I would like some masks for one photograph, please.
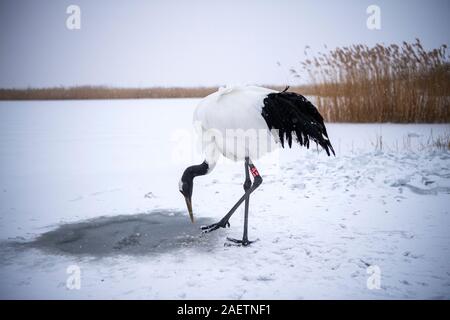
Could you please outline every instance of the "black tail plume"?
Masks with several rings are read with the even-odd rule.
[[[270,93],[264,100],[264,105],[262,109],[262,115],[266,122],[270,130],[274,129],[278,130],[279,137],[282,147],[286,139],[290,148],[292,144],[292,136],[294,132],[296,139],[299,144],[308,148],[311,140],[322,147],[330,157],[330,150],[335,156],[335,153],[330,141],[329,142],[327,131],[322,117],[315,106],[302,95],[292,92],[287,92],[288,86],[284,91],[277,93]]]

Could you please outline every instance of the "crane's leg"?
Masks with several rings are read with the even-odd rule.
[[[238,244],[243,244],[241,245],[246,246],[254,242],[248,240],[248,213],[249,207],[250,193],[247,198],[246,196],[245,203],[244,228],[242,240],[239,240],[227,237],[227,240]],[[245,159],[245,174],[246,178],[243,187],[244,187],[244,191],[247,192],[250,188],[252,184],[250,179],[249,172],[250,168],[249,163],[249,159],[247,156]]]
[[[228,225],[229,227],[229,220],[236,210],[242,203],[245,199],[246,203],[246,212],[244,228],[244,238],[247,233],[248,221],[248,201],[250,194],[258,188],[261,184],[263,180],[258,171],[254,165],[248,157],[246,159],[246,181],[244,184],[244,189],[246,189],[249,184],[247,181],[248,172],[249,170],[254,179],[253,184],[246,190],[244,194],[236,203],[226,215],[217,223],[208,226],[202,227],[203,232],[207,233],[218,229],[219,228],[224,228]]]

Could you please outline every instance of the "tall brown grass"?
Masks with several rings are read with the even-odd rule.
[[[67,100],[72,99],[76,100],[81,99],[140,99],[163,98],[199,98],[204,97],[218,90],[218,87],[160,87],[138,88],[121,88],[102,86],[77,86],[73,87],[61,87],[39,88],[15,89],[0,89],[0,100]],[[304,94],[312,94],[313,92],[309,86],[293,87],[289,90]],[[280,91],[286,88],[283,86],[273,86],[265,86]]]
[[[387,46],[380,44],[371,47],[360,45],[338,48],[327,53],[320,53],[313,58],[308,58],[302,62],[300,70],[308,74],[311,82],[311,91],[318,96],[316,103],[319,109],[328,121],[337,122],[450,122],[450,68],[449,57],[446,53],[447,45],[442,45],[439,49],[425,50],[418,39],[413,43],[404,42],[401,46],[394,44]],[[293,73],[298,74],[297,70],[293,69]]]
[[[419,122],[429,123],[433,122],[450,123],[450,63],[446,44],[434,50],[425,50],[418,38],[415,43],[392,44],[387,46],[380,44],[370,47],[363,45],[356,45],[334,49],[326,53],[320,53],[302,62],[299,70],[290,69],[297,77],[301,71],[309,75],[309,83],[302,86],[291,87],[290,91],[310,96],[316,96],[315,103],[328,122],[396,122],[400,123]],[[180,87],[166,88],[162,87],[144,88],[119,88],[99,86],[66,87],[17,89],[0,89],[0,100],[98,99],[178,98],[192,98],[203,97],[217,90],[217,87],[208,87],[186,88]],[[281,91],[283,86],[268,86]]]
[[[62,87],[40,88],[14,89],[0,89],[0,100],[54,100],[77,99],[132,99],[155,98],[184,98],[203,97],[217,90],[215,87],[203,87],[189,88],[175,87],[167,88],[163,87],[143,88],[119,88],[103,86],[78,86],[74,87]]]

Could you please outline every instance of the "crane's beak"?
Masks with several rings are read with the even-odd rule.
[[[194,223],[194,218],[192,210],[192,204],[191,199],[192,198],[184,196],[186,197],[185,198],[186,203],[190,218],[192,223]]]

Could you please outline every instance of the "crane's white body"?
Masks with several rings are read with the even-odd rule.
[[[288,87],[281,92],[255,86],[240,86],[223,88],[201,100],[194,113],[194,125],[198,130],[201,138],[201,142],[206,158],[201,164],[187,167],[183,173],[179,183],[179,189],[185,198],[188,211],[192,222],[194,221],[192,207],[193,181],[195,177],[207,174],[214,168],[220,155],[235,161],[245,160],[245,178],[244,187],[245,193],[219,222],[202,228],[206,233],[229,226],[229,220],[237,208],[245,201],[244,232],[242,240],[230,240],[236,243],[246,246],[251,243],[247,236],[249,197],[262,182],[262,178],[252,160],[256,159],[277,148],[278,141],[284,148],[284,140],[290,148],[294,137],[295,142],[308,148],[311,140],[324,148],[329,156],[334,151],[328,137],[322,117],[314,106],[302,95],[287,91]],[[253,182],[250,178],[250,172],[253,177]],[[278,130],[273,133],[272,128]]]
[[[222,155],[227,158],[236,161],[242,160],[246,157],[252,159],[256,159],[275,149],[277,142],[275,137],[273,136],[261,114],[264,100],[268,94],[277,92],[266,88],[254,86],[238,86],[222,88],[216,92],[202,99],[199,103],[194,113],[194,126],[199,129],[203,150],[211,171],[215,165],[218,158]]]

